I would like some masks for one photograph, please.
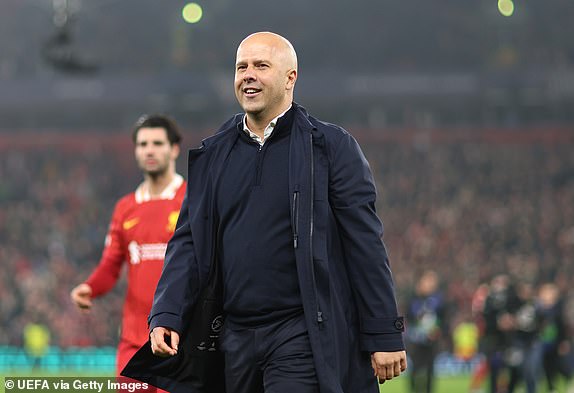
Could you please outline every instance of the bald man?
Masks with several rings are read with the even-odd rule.
[[[292,100],[298,74],[296,53],[289,40],[270,32],[257,32],[244,39],[237,49],[234,86],[237,99],[244,112],[229,119],[215,135],[203,141],[201,147],[190,151],[187,195],[183,203],[176,231],[168,246],[163,273],[157,288],[149,320],[151,348],[154,354],[163,357],[177,356],[187,310],[192,310],[206,284],[213,262],[219,265],[223,287],[224,330],[218,348],[225,356],[225,384],[228,393],[377,393],[379,384],[400,375],[407,368],[402,334],[404,326],[402,317],[398,316],[392,278],[386,250],[382,240],[383,228],[375,210],[376,189],[368,164],[355,139],[343,128],[312,118],[304,108]]]

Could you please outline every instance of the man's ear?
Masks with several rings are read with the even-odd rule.
[[[286,85],[286,89],[289,90],[293,90],[295,83],[297,79],[297,70],[295,69],[290,69],[287,73],[288,80]]]
[[[173,144],[172,147],[172,155],[173,159],[177,159],[180,153],[180,148],[179,144]]]

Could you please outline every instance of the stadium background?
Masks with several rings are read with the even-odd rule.
[[[531,1],[490,0],[324,1],[203,0],[201,20],[195,22],[194,6],[182,14],[186,1],[117,0],[3,0],[0,9],[0,262],[5,274],[0,275],[0,374],[39,372],[77,372],[112,373],[123,286],[98,302],[93,314],[83,316],[74,310],[68,298],[71,287],[85,278],[98,260],[114,201],[136,187],[141,177],[134,163],[129,127],[141,113],[162,112],[173,115],[185,130],[184,148],[195,145],[231,114],[239,111],[232,90],[234,54],[239,40],[253,31],[271,30],[287,36],[298,50],[300,70],[295,98],[317,117],[345,126],[362,144],[377,179],[380,196],[378,210],[384,221],[399,300],[405,300],[422,268],[435,268],[440,274],[443,288],[456,307],[452,323],[469,320],[472,291],[494,273],[506,271],[524,278],[554,280],[570,295],[574,258],[574,28],[571,19],[574,7],[569,0]],[[445,357],[444,370],[461,371]],[[45,346],[47,351],[38,360],[31,355]],[[185,175],[184,157],[178,162],[178,170]]]

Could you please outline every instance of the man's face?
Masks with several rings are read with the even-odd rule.
[[[256,117],[272,118],[280,113],[282,109],[292,101],[291,93],[294,83],[294,78],[290,78],[290,74],[297,71],[290,71],[288,58],[286,58],[285,51],[271,40],[260,38],[252,38],[242,43],[237,52],[235,75],[235,91],[237,100],[246,113]]]
[[[137,133],[135,151],[135,157],[139,167],[145,174],[153,177],[166,173],[171,163],[177,158],[178,150],[178,145],[170,145],[165,129],[161,128],[141,128]]]

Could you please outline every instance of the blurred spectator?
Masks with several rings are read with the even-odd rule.
[[[485,302],[483,314],[485,322],[484,349],[487,358],[489,371],[489,393],[495,393],[499,392],[500,378],[504,371],[508,371],[509,375],[508,386],[513,387],[517,384],[520,377],[518,365],[521,360],[516,350],[512,345],[513,333],[515,326],[514,314],[519,306],[519,300],[514,287],[508,276],[501,273],[493,278],[490,285],[490,290]]]
[[[514,327],[511,336],[511,343],[507,353],[505,360],[511,368],[515,368],[520,380],[524,381],[527,393],[535,393],[538,380],[541,375],[542,363],[542,345],[540,341],[540,332],[542,316],[536,302],[535,286],[529,282],[522,281],[517,284],[518,305],[513,317],[513,323]],[[511,382],[519,382],[512,380],[507,389],[508,393],[513,393],[516,386]]]
[[[572,375],[572,350],[571,343],[568,336],[568,327],[566,323],[564,312],[565,300],[556,284],[552,283],[545,283],[539,287],[538,297],[539,305],[543,318],[541,336],[540,338],[543,346],[543,368],[546,379],[549,393],[557,391],[557,384],[556,377],[560,375],[564,376],[568,381]]]
[[[50,343],[50,333],[47,327],[41,324],[32,323],[28,323],[24,328],[23,334],[24,338],[24,346],[29,356],[34,359],[34,368],[39,368],[41,359],[46,353]]]
[[[406,316],[407,326],[406,333],[407,349],[411,360],[410,365],[411,393],[431,393],[434,379],[434,361],[438,353],[441,341],[448,337],[448,330],[447,307],[446,301],[439,289],[439,279],[437,273],[431,269],[423,272],[418,281],[413,296],[409,301]]]

